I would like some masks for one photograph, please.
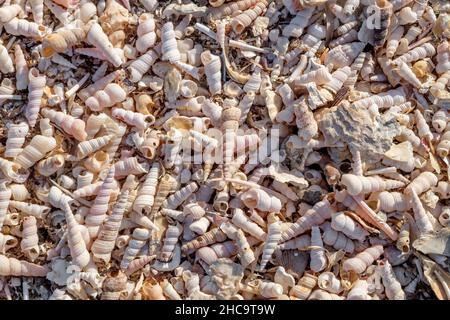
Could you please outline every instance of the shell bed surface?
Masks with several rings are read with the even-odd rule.
[[[450,173],[449,168],[450,136],[450,5],[448,1],[416,0],[201,0],[197,1],[115,0],[0,0],[0,300],[180,300],[215,299],[252,300],[375,300],[450,299]]]

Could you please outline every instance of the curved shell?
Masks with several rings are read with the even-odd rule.
[[[172,257],[173,251],[175,247],[178,242],[178,238],[182,233],[183,227],[179,224],[175,225],[172,225],[167,228],[165,236],[163,245],[161,249],[161,253],[159,259],[164,262],[168,262]]]
[[[343,212],[339,212],[333,215],[332,214],[331,226],[334,230],[339,231],[343,233],[351,239],[357,240],[363,242],[369,234],[365,229],[352,219]]]
[[[353,271],[359,274],[363,273],[367,268],[369,266],[377,259],[383,254],[383,247],[380,245],[375,245],[375,246],[368,248],[354,257],[349,259],[345,260],[343,264],[343,271]]]
[[[45,266],[30,263],[26,261],[20,260],[13,258],[9,258],[3,255],[0,255],[0,276],[16,276],[41,277],[45,277],[50,270]]]
[[[75,28],[71,29],[58,30],[57,32],[47,35],[43,38],[42,45],[42,53],[44,57],[48,58],[57,53],[63,53],[63,52],[84,40],[86,36],[86,32],[80,28]]]
[[[77,119],[71,116],[58,111],[55,111],[51,109],[44,108],[41,112],[43,116],[48,118],[59,127],[63,129],[67,133],[72,135],[76,139],[80,141],[84,141],[87,136],[85,129],[85,122],[79,119]]]
[[[31,167],[38,161],[45,157],[46,153],[52,150],[56,147],[56,140],[52,137],[48,137],[40,135],[35,135],[30,142],[22,151],[16,158],[15,163],[19,164],[22,168],[27,169]]]
[[[409,185],[405,187],[404,192],[407,195],[411,194],[412,190],[414,190],[417,195],[419,195],[433,187],[438,183],[438,178],[433,173],[426,171],[427,172],[423,172],[412,181]]]
[[[8,53],[8,51],[1,43],[0,45],[0,72],[5,74],[12,73],[15,71],[14,65],[12,60]]]
[[[259,189],[251,189],[244,193],[241,197],[244,204],[249,208],[253,209],[257,209],[261,211],[272,212],[279,212],[282,206],[281,202],[278,198],[271,196],[263,190]]]
[[[162,59],[167,61],[167,60],[173,63],[181,60],[181,56],[178,48],[174,30],[172,22],[166,22],[161,29],[161,40],[162,44],[161,49],[163,55]]]
[[[269,261],[273,253],[274,252],[281,237],[281,227],[279,222],[275,222],[271,224],[268,226],[267,239],[263,247],[261,260],[258,269],[261,272],[265,269],[266,265]]]
[[[334,48],[328,52],[326,56],[324,61],[325,65],[332,64],[334,68],[342,68],[346,66],[350,66],[356,57],[361,53],[365,46],[365,44],[361,42],[352,42],[352,43],[340,45]]]
[[[155,122],[155,120],[154,116],[150,115],[145,115],[141,113],[130,111],[132,110],[127,110],[119,108],[113,108],[112,111],[112,116],[127,123],[128,124],[134,126],[138,129],[141,130],[145,130],[147,127]]]
[[[316,225],[311,228],[311,246],[312,248],[310,252],[310,259],[311,257],[310,264],[311,269],[315,272],[319,272],[323,270],[327,265],[327,259],[324,252],[323,243],[321,235],[320,230]]]
[[[110,83],[103,88],[105,89],[95,92],[90,98],[86,99],[85,103],[91,110],[96,111],[100,111],[106,108],[114,106],[117,103],[124,101],[126,98],[126,93],[124,89],[119,85],[114,83]]]
[[[27,120],[30,127],[34,127],[36,123],[39,111],[41,107],[41,99],[43,95],[44,91],[44,87],[46,83],[46,76],[40,76],[38,69],[34,68],[30,68],[28,75],[29,80],[28,87],[28,103],[25,110],[25,116]]]
[[[222,76],[221,71],[221,64],[220,57],[211,53],[209,50],[202,52],[201,56],[201,61],[204,66],[204,71],[207,79],[209,90],[212,95],[221,94],[222,90],[221,80]]]
[[[115,67],[119,67],[122,63],[122,59],[109,40],[107,35],[105,33],[102,28],[99,24],[95,22],[96,23],[92,23],[86,37],[87,42],[91,44],[101,51],[101,52]]]
[[[375,176],[371,177],[358,176],[351,174],[344,174],[341,178],[341,183],[346,186],[347,190],[350,195],[355,195],[373,192],[382,191],[399,188],[404,186],[404,183],[396,180],[384,180],[380,178]]]
[[[38,245],[37,224],[36,218],[34,216],[24,217],[23,224],[22,239],[20,245],[22,251],[29,260],[33,261],[37,259],[40,253],[40,250]]]
[[[147,13],[143,13],[139,18],[139,24],[137,30],[137,34],[138,38],[135,45],[137,50],[140,52],[145,52],[149,49],[154,46],[156,39],[155,27],[155,23],[153,17]]]
[[[29,131],[29,126],[24,122],[20,122],[22,123],[14,124],[11,123],[6,125],[8,130],[7,139],[5,147],[4,157],[9,158],[14,158],[22,151],[22,147],[25,141],[25,138]]]
[[[111,258],[111,254],[115,246],[117,236],[118,236],[120,225],[122,221],[126,206],[129,194],[127,190],[120,194],[117,202],[112,211],[111,215],[109,216],[101,227],[98,236],[93,243],[91,249],[93,256],[94,261],[100,261],[105,264],[107,264]]]
[[[266,0],[259,1],[256,5],[240,14],[234,17],[231,21],[231,26],[236,33],[238,34],[242,33],[245,28],[249,26],[252,22],[254,20],[260,15],[262,14],[266,7],[268,3]]]
[[[111,194],[116,187],[116,183],[114,182],[115,168],[114,166],[111,166],[107,176],[104,181],[95,199],[93,204],[90,209],[88,214],[85,219],[85,223],[88,229],[91,239],[97,236],[101,225],[106,217],[106,212],[108,211]]]
[[[134,210],[140,213],[143,211],[149,212],[154,202],[154,197],[156,193],[156,188],[158,183],[158,179],[160,170],[160,164],[155,162],[147,175],[145,180],[138,191],[136,198],[133,204],[133,210]]]

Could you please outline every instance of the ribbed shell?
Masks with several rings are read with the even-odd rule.
[[[94,261],[100,261],[106,265],[110,260],[112,251],[113,251],[125,210],[129,194],[128,190],[126,190],[120,194],[117,202],[114,207],[110,216],[106,220],[101,227],[97,238],[94,242],[91,248],[93,255]]]
[[[424,208],[420,199],[414,189],[411,189],[410,195],[411,199],[411,203],[414,214],[414,218],[416,223],[416,226],[420,234],[428,233],[433,231],[433,226]]]
[[[45,157],[46,153],[52,150],[56,147],[56,140],[52,137],[48,137],[40,135],[35,135],[30,142],[22,151],[16,158],[15,162],[24,168],[27,169],[31,167],[38,161]]]
[[[119,67],[122,63],[122,59],[117,53],[107,36],[100,25],[96,22],[92,23],[86,38],[87,42],[91,44],[101,51],[101,52],[115,67]]]
[[[290,291],[290,295],[300,300],[306,300],[309,296],[311,294],[312,290],[317,284],[317,282],[318,278],[314,275],[310,273],[305,273],[301,279],[299,280],[297,285],[293,287]]]
[[[297,249],[305,249],[311,245],[311,237],[308,235],[302,235],[298,237],[287,241],[279,245],[278,248],[282,250]]]
[[[162,60],[170,61],[172,63],[181,60],[181,56],[178,48],[174,30],[172,22],[166,22],[161,29],[161,40],[162,44],[161,49],[163,55]]]
[[[3,255],[0,255],[0,276],[10,276],[41,277],[45,277],[50,270],[46,266],[42,266],[13,258],[9,258]]]
[[[178,241],[179,236],[182,234],[183,227],[179,224],[175,225],[171,225],[167,228],[164,240],[164,243],[161,249],[161,253],[159,259],[162,261],[166,262],[171,260],[173,252]]]
[[[99,231],[100,226],[104,221],[109,207],[109,203],[112,191],[116,188],[116,184],[114,180],[115,171],[115,167],[111,166],[107,176],[104,181],[95,199],[93,204],[90,209],[88,214],[85,218],[85,223],[88,228],[89,233],[91,238],[96,237]]]
[[[43,95],[44,89],[46,82],[46,76],[40,76],[37,68],[31,68],[28,75],[29,79],[28,90],[28,103],[25,109],[25,113],[24,114],[27,120],[29,125],[33,128],[35,126],[38,116],[41,105],[41,99]]]
[[[21,246],[21,250],[25,255],[29,259],[33,262],[39,255],[40,251],[38,243],[39,241],[37,231],[37,222],[35,216],[30,216],[24,218],[22,226],[22,239],[20,244]]]
[[[62,113],[64,112],[55,111],[51,109],[44,108],[41,112],[43,116],[49,119],[59,127],[63,129],[67,133],[71,135],[76,139],[80,141],[84,141],[87,136],[85,129],[85,125],[84,121],[75,118],[69,115]]]
[[[65,216],[67,224],[67,236],[68,246],[70,250],[70,254],[72,258],[72,262],[76,265],[82,269],[87,266],[91,258],[89,253],[86,247],[86,243],[83,239],[79,226],[74,217],[68,205],[65,210]]]
[[[0,183],[0,228],[2,227],[8,211],[8,208],[12,192],[9,188],[7,188],[5,183]]]
[[[392,265],[386,260],[378,262],[378,266],[387,298],[390,300],[405,300],[406,297],[401,285],[397,279],[392,268]]]
[[[119,267],[123,270],[127,269],[130,263],[134,259],[150,237],[152,233],[147,229],[137,228],[133,230],[132,238],[128,244],[127,248],[125,250],[122,260]]]
[[[351,239],[357,240],[362,242],[369,234],[360,224],[356,222],[348,216],[343,212],[339,212],[332,215],[331,227],[335,230],[341,232],[347,236]]]
[[[145,73],[147,73],[158,58],[158,54],[153,50],[151,49],[139,57],[130,64],[127,68],[127,70],[130,76],[129,77],[130,81],[137,82],[141,80]]]
[[[243,202],[248,208],[253,209],[257,209],[261,211],[270,212],[279,212],[282,207],[281,201],[277,197],[271,196],[266,192],[260,189],[253,188],[243,194],[242,194],[241,198]]]
[[[213,243],[225,241],[227,238],[223,231],[222,231],[218,228],[214,228],[202,235],[182,245],[181,250],[185,253],[189,254],[193,252],[194,250],[213,244]]]
[[[12,60],[8,53],[8,51],[1,43],[0,46],[0,72],[4,73],[5,74],[11,73],[15,71],[14,65]]]
[[[352,43],[341,45],[334,48],[329,51],[326,56],[324,63],[326,65],[332,64],[335,69],[340,68],[351,65],[354,60],[362,51],[366,44],[361,42],[352,42]]]
[[[112,116],[120,120],[125,122],[130,125],[135,127],[140,130],[144,130],[150,125],[154,123],[155,119],[152,115],[145,115],[141,113],[130,111],[132,110],[127,110],[120,108],[113,108],[112,111]]]
[[[221,77],[222,79],[221,68],[221,61],[219,56],[213,54],[208,50],[201,53],[201,61],[204,66],[204,70],[206,77],[210,93],[213,95],[221,94],[222,90],[222,84]]]
[[[326,220],[330,219],[332,214],[334,211],[331,207],[329,201],[325,199],[319,202],[318,202],[301,217],[287,230],[283,233],[281,241],[284,242],[303,233],[312,227],[312,226],[319,225]]]
[[[76,155],[78,159],[82,159],[91,154],[101,149],[107,145],[108,145],[111,140],[114,137],[111,135],[106,135],[100,137],[85,141],[81,142],[77,145],[76,151]]]
[[[267,0],[261,0],[261,1],[251,8],[234,17],[231,21],[231,25],[234,31],[238,34],[242,33],[258,16],[262,14],[266,7],[268,3]]]
[[[265,231],[255,223],[249,220],[242,210],[236,208],[232,219],[232,223],[243,230],[244,231],[258,239],[262,241],[266,241],[267,237],[267,235]]]
[[[410,209],[411,205],[407,198],[404,194],[397,192],[389,192],[385,191],[380,193],[378,197],[379,201],[379,209],[382,211],[387,213],[397,211],[406,211]]]
[[[198,185],[194,182],[189,183],[189,184],[177,191],[169,197],[162,203],[162,207],[164,208],[171,209],[175,209],[179,206],[191,195],[196,191],[198,190]]]
[[[115,170],[115,176],[120,179],[121,178],[127,176],[131,174],[135,175],[139,175],[145,173],[147,173],[147,169],[148,169],[147,163],[139,163],[137,158],[135,157],[130,157],[132,158],[127,158],[124,160],[119,161],[114,164]]]
[[[369,248],[358,254],[354,257],[344,261],[343,266],[344,271],[353,271],[359,274],[363,273],[367,268],[369,266],[377,259],[383,254],[383,247],[380,245],[376,245]]]
[[[160,170],[160,164],[155,162],[147,175],[145,180],[138,191],[137,196],[133,204],[133,210],[141,213],[143,211],[149,212],[154,202],[154,197],[156,193],[156,188],[158,183],[158,179]]]
[[[407,195],[411,194],[411,191],[414,190],[417,195],[419,195],[433,187],[438,183],[438,178],[433,173],[426,171],[427,172],[423,172],[418,176],[404,189],[404,193]]]
[[[323,270],[327,265],[327,260],[323,246],[323,243],[319,227],[313,226],[311,229],[311,242],[310,259],[311,257],[310,264],[310,268],[315,272],[319,272]]]
[[[24,202],[11,200],[9,203],[9,206],[14,208],[28,215],[35,216],[33,217],[39,218],[43,218],[50,212],[51,208],[46,206],[34,204],[32,204]]]
[[[29,131],[29,126],[24,122],[16,124],[7,124],[8,133],[7,134],[7,139],[5,147],[4,157],[9,158],[14,158],[23,150],[22,147],[25,141],[25,138]]]
[[[96,111],[100,111],[106,108],[111,107],[115,104],[123,101],[126,99],[127,95],[124,89],[120,87],[120,85],[113,83],[106,85],[103,90],[97,91],[90,97],[86,99],[85,103],[91,110]]]
[[[71,29],[58,30],[57,32],[45,36],[42,42],[42,52],[43,56],[47,58],[51,57],[55,53],[64,53],[68,49],[73,46],[79,43],[85,39],[86,35],[85,31],[82,29],[75,28]]]
[[[155,44],[156,38],[155,27],[155,23],[153,17],[147,13],[143,13],[139,18],[139,24],[137,30],[137,34],[138,38],[135,43],[136,49],[140,52],[145,52]]]
[[[323,234],[322,239],[325,244],[331,246],[337,250],[343,250],[350,254],[354,252],[355,246],[354,242],[342,233],[334,230],[328,222],[321,225],[323,230]]]
[[[358,176],[351,174],[344,174],[341,179],[341,183],[346,187],[349,194],[354,195],[363,194],[372,192],[389,190],[403,187],[405,183],[395,180],[386,180],[376,176],[365,177],[363,176]]]
[[[264,271],[265,268],[277,246],[278,243],[281,237],[281,227],[280,222],[275,222],[273,223],[268,226],[267,239],[265,243],[262,251],[262,255],[260,263],[258,270],[261,272]]]

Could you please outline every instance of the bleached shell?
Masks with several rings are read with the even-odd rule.
[[[166,22],[161,29],[161,39],[162,45],[161,50],[163,55],[162,59],[167,60],[173,63],[180,60],[181,56],[177,46],[177,42],[175,38],[175,34],[172,22]]]
[[[398,144],[394,144],[384,155],[384,157],[382,161],[384,165],[390,166],[394,166],[405,172],[411,172],[414,168],[413,147],[409,141],[405,141]]]
[[[208,85],[210,92],[213,95],[222,93],[221,76],[221,62],[219,56],[214,55],[208,50],[201,53],[201,60],[205,68],[205,74],[207,78]]]
[[[8,53],[8,51],[1,43],[0,46],[0,72],[5,73],[3,74],[11,73],[15,71],[14,65],[12,60]]]
[[[351,42],[353,43],[341,45],[334,48],[328,52],[324,62],[327,65],[332,64],[334,68],[341,68],[346,66],[350,66],[353,61],[361,52],[365,46],[365,44],[361,42]]]

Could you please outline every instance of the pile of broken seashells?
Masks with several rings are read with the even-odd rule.
[[[448,1],[416,0],[201,0],[197,1],[115,0],[1,0],[0,15],[0,299],[102,300],[203,299],[275,299],[308,300],[450,299],[450,205],[449,159],[450,143],[450,94],[447,87],[450,76],[450,5]]]

